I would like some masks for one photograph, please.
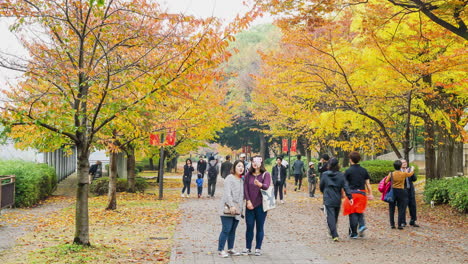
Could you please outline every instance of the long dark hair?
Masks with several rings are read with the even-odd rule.
[[[236,167],[238,163],[242,163],[244,165],[244,169],[243,174],[245,171],[245,165],[243,161],[241,160],[236,160],[233,164],[233,165],[231,169],[231,174],[235,175],[236,171]]]
[[[331,158],[328,163],[328,170],[336,172],[337,171],[339,171],[339,164],[338,159],[334,158]]]
[[[262,173],[266,172],[266,170],[264,166],[264,162],[262,157],[258,155],[257,155],[253,157],[252,158],[252,162],[253,163],[253,158],[254,160],[257,156],[258,157],[262,158],[262,160],[260,168],[260,173]],[[249,171],[253,176],[253,174],[255,171],[254,167],[253,169],[253,164],[252,164],[251,165],[249,169]]]
[[[189,157],[188,159],[186,159],[185,165],[189,165],[187,163],[187,161],[190,161],[191,166],[192,165],[192,161]]]

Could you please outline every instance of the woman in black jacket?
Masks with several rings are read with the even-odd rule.
[[[190,195],[190,187],[192,175],[192,173],[194,170],[191,159],[187,159],[186,162],[186,164],[184,166],[183,183],[183,187],[181,196],[185,198],[185,194],[184,193],[187,188],[187,197],[191,196]]]
[[[343,189],[348,198],[351,205],[353,204],[352,196],[349,190],[348,186],[346,182],[343,174],[339,170],[338,160],[336,158],[332,158],[328,163],[328,170],[323,173],[320,183],[320,190],[323,194],[324,211],[326,215],[329,232],[333,240],[337,242],[339,241],[339,237],[337,232],[337,228],[338,216],[340,211],[341,203],[341,193]]]

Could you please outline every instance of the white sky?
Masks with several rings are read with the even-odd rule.
[[[159,1],[163,7],[169,7],[169,11],[193,15],[199,17],[208,17],[213,16],[222,18],[226,20],[226,22],[232,21],[236,16],[239,13],[247,11],[247,8],[241,3],[246,0],[163,0]],[[5,18],[0,18],[0,51],[8,52],[9,53],[13,52],[17,54],[25,54],[24,50],[19,46],[18,42],[12,33],[7,29],[12,20]],[[19,74],[0,67],[0,86],[3,86],[8,79],[10,80]],[[253,25],[272,22],[272,18],[269,15],[262,18],[258,18],[253,24]]]

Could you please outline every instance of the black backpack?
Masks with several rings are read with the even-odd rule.
[[[214,179],[218,176],[217,175],[216,165],[212,166],[211,165],[210,163],[208,166],[208,179]]]

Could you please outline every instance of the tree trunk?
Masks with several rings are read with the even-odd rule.
[[[135,185],[136,184],[135,179],[136,175],[135,174],[135,166],[136,164],[134,152],[134,146],[130,144],[127,148],[127,181],[128,185],[127,188],[127,192],[134,193],[135,193],[136,190]]]
[[[154,171],[155,169],[154,164],[153,157],[151,157],[150,156],[149,161],[150,170]]]
[[[439,178],[439,177],[436,171],[436,160],[435,137],[436,137],[435,130],[435,126],[434,122],[429,118],[431,117],[427,117],[424,121],[425,121],[424,125],[426,134],[424,146],[425,150],[425,163],[426,179],[435,179]]]
[[[116,191],[117,179],[117,153],[113,152],[111,152],[110,157],[110,168],[109,183],[108,200],[108,204],[106,208],[106,210],[115,210],[117,207]]]
[[[89,151],[87,147],[81,144],[77,144],[77,174],[78,178],[77,187],[76,208],[75,219],[75,232],[74,239],[73,243],[83,245],[90,246],[89,237],[89,225],[88,202],[89,180],[88,174],[89,168]]]
[[[407,100],[407,114],[406,118],[405,131],[403,141],[403,146],[404,158],[409,164],[409,153],[411,149],[410,146],[410,142],[411,136],[410,132],[411,124],[411,109],[412,97],[412,93],[411,91],[408,95]]]
[[[261,132],[259,136],[260,142],[260,156],[264,159],[265,159],[267,155],[265,154],[267,154],[266,141],[265,135],[262,133]]]

